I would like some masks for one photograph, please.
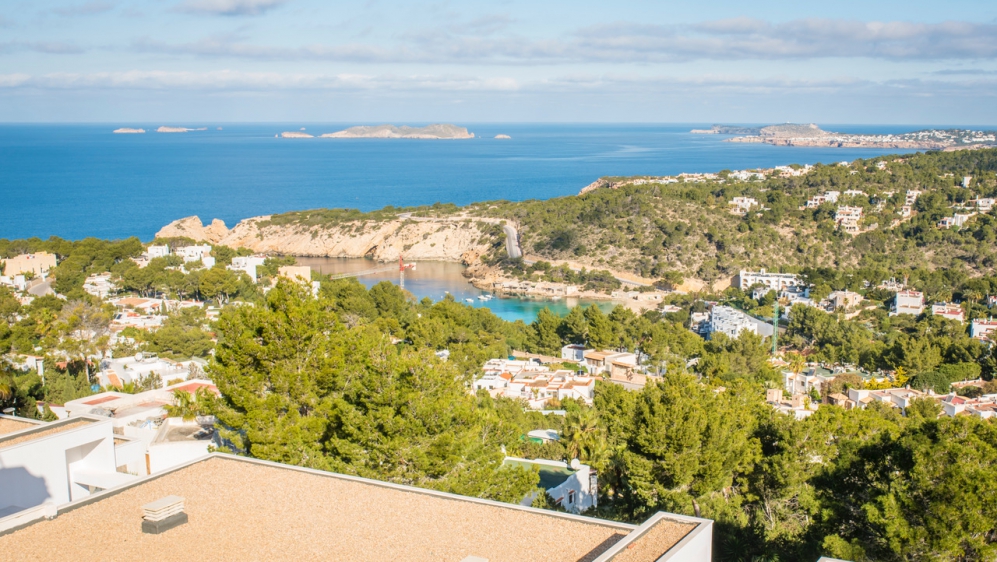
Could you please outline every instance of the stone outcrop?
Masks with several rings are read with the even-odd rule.
[[[229,232],[224,222],[219,219],[214,219],[209,226],[205,227],[197,216],[192,216],[174,221],[160,230],[156,235],[157,238],[187,237],[197,241],[202,241],[216,244],[220,242]]]
[[[450,261],[468,264],[477,263],[493,241],[481,231],[474,220],[422,219],[401,218],[384,221],[351,222],[332,226],[308,226],[297,224],[272,224],[268,215],[243,220],[230,230],[218,218],[205,228],[199,218],[194,216],[172,222],[157,233],[157,237],[183,236],[197,240],[239,248],[245,248],[261,253],[306,256],[369,258],[380,260],[395,260],[402,254],[406,259]]]

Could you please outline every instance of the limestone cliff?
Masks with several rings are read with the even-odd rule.
[[[205,241],[214,244],[219,243],[229,232],[224,222],[219,219],[214,219],[209,226],[205,227],[197,216],[192,216],[174,221],[160,230],[156,235],[157,238],[187,237],[199,241]]]
[[[172,222],[157,233],[157,237],[185,236],[197,240],[239,248],[247,248],[255,252],[298,256],[365,257],[381,260],[396,260],[401,253],[405,259],[451,261],[473,264],[487,251],[494,240],[483,232],[474,220],[404,218],[382,221],[352,222],[331,226],[310,226],[298,224],[272,224],[268,215],[241,220],[233,229],[226,229],[223,222],[216,219],[206,228],[196,215]]]

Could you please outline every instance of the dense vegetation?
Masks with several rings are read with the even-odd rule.
[[[980,197],[997,197],[997,148],[878,157],[843,165],[817,165],[809,173],[794,177],[769,176],[766,180],[738,181],[723,170],[714,180],[634,185],[613,177],[615,187],[597,189],[584,195],[521,202],[493,201],[459,207],[449,204],[404,209],[389,207],[371,212],[338,209],[302,211],[272,216],[269,224],[330,228],[356,228],[365,223],[396,219],[403,211],[422,216],[472,215],[505,219],[518,225],[523,252],[547,261],[572,261],[588,268],[631,272],[649,278],[695,277],[708,282],[735,275],[739,269],[764,267],[796,272],[802,269],[877,266],[892,269],[922,267],[990,273],[996,265],[997,220],[993,212],[976,216],[963,229],[939,230],[938,221],[953,214],[952,207]],[[838,205],[862,207],[861,235],[846,234],[835,227],[834,215]],[[863,192],[814,208],[803,208],[808,199],[829,190]],[[740,216],[729,214],[729,202],[736,196],[753,197],[764,207]],[[913,216],[906,220],[899,214],[908,190],[921,191]],[[501,262],[503,246],[496,243],[490,259]],[[970,188],[959,187],[964,175],[973,177]],[[511,273],[522,272],[522,264],[505,264]]]
[[[157,258],[141,269],[130,259],[142,253],[140,241],[0,240],[0,258],[43,249],[59,255],[54,288],[64,299],[46,295],[23,307],[11,291],[0,287],[0,352],[45,355],[45,375],[0,369],[0,409],[13,405],[22,416],[51,416],[36,401],[59,403],[90,394],[95,356],[150,350],[178,359],[214,353],[209,371],[223,397],[173,405],[183,415],[214,412],[233,451],[261,458],[507,501],[517,501],[536,489],[536,474],[501,467],[503,454],[562,459],[578,458],[599,470],[599,516],[638,523],[659,509],[714,519],[717,560],[814,560],[822,554],[858,561],[993,560],[997,553],[997,435],[993,421],[967,416],[941,417],[934,402],[919,400],[904,413],[878,405],[847,411],[827,404],[801,422],[764,404],[765,389],[781,387],[781,374],[769,363],[771,342],[749,333],[705,341],[688,329],[691,316],[713,299],[764,317],[771,317],[774,294],[756,300],[736,288],[712,295],[672,295],[668,301],[681,309],[669,314],[575,307],[563,318],[543,309],[531,324],[505,322],[488,312],[453,301],[418,301],[388,282],[366,289],[356,281],[322,279],[318,298],[285,281],[268,292],[223,266],[241,252],[215,246],[216,268],[205,269],[170,258]],[[594,265],[582,273],[548,263],[503,263],[509,271],[606,289],[617,283],[602,267],[625,268],[677,284],[685,274],[708,279],[733,273],[742,266],[779,266],[805,274],[817,299],[841,288],[861,292],[866,299],[860,312],[830,314],[814,308],[795,307],[779,343],[793,370],[808,360],[877,373],[884,383],[845,374],[827,392],[851,386],[902,385],[948,393],[953,382],[984,377],[986,384],[959,389],[964,394],[997,391],[994,348],[968,337],[966,325],[937,317],[887,316],[893,293],[875,288],[884,278],[905,278],[931,301],[959,301],[968,319],[990,316],[985,297],[996,294],[994,216],[978,215],[962,230],[938,230],[933,222],[951,213],[948,205],[996,192],[997,151],[969,151],[871,160],[847,166],[820,166],[806,176],[753,183],[723,182],[628,186],[545,202],[489,203],[462,210],[444,205],[416,210],[431,215],[474,211],[519,222],[526,251]],[[564,418],[525,411],[519,402],[468,393],[468,384],[486,360],[521,350],[555,356],[566,343],[641,352],[650,370],[663,376],[637,393],[599,381],[594,406],[563,401]],[[197,309],[174,311],[158,331],[125,331],[132,340],[109,350],[108,326],[115,309],[81,290],[85,276],[110,270],[124,290],[140,295],[211,299],[223,312],[211,325]],[[829,208],[797,210],[805,199],[825,189],[866,191],[868,201],[854,200],[880,228],[855,237],[835,231]],[[277,224],[340,225],[395,216],[397,208],[377,214],[329,211],[276,215]],[[907,188],[923,190],[913,219],[888,228]],[[755,197],[769,209],[742,217],[726,214],[727,200],[738,195]],[[528,430],[559,429],[561,441],[538,445],[523,439]],[[287,260],[273,259],[261,269],[265,279]],[[964,174],[975,177],[972,189],[954,187]]]
[[[219,340],[213,377],[225,397],[212,407],[237,450],[253,456],[510,501],[524,496],[536,483],[531,475],[500,468],[502,446],[508,454],[561,459],[579,457],[599,470],[601,493],[599,516],[639,522],[658,509],[715,519],[717,560],[814,559],[823,554],[854,560],[990,559],[997,551],[997,429],[987,419],[938,417],[939,407],[930,401],[918,402],[905,417],[886,407],[847,411],[828,405],[802,422],[764,405],[764,389],[775,382],[763,341],[751,335],[705,342],[676,323],[649,312],[639,316],[619,307],[607,316],[596,308],[575,308],[563,319],[544,310],[532,325],[504,323],[485,311],[447,300],[437,303],[408,301],[396,286],[384,282],[368,291],[354,281],[325,281],[318,300],[291,286],[279,284],[258,307],[228,308],[217,325]],[[594,408],[565,400],[568,416],[562,420],[526,412],[514,401],[467,394],[467,384],[483,358],[500,356],[517,347],[549,352],[567,342],[642,350],[665,372],[662,380],[637,393],[599,382]],[[548,427],[562,430],[563,440],[538,446],[521,439],[528,430]],[[927,348],[972,344],[944,333],[927,336]],[[895,359],[920,374],[938,366],[911,356]],[[896,337],[933,325],[928,319],[895,328]],[[801,320],[793,328],[805,332],[821,329],[821,320]],[[450,348],[451,361],[439,361],[432,352]],[[690,372],[686,367],[689,357],[701,358]],[[943,354],[944,365],[962,365]],[[882,361],[896,350],[883,349]]]
[[[803,176],[746,182],[723,178],[711,181],[662,184],[626,185],[613,189],[601,188],[587,194],[554,199],[482,204],[479,213],[509,219],[520,225],[524,250],[548,259],[565,259],[639,273],[657,279],[675,270],[707,280],[734,275],[741,267],[783,268],[794,271],[804,268],[876,265],[889,268],[926,266],[991,271],[994,266],[997,221],[992,214],[976,217],[964,230],[939,230],[935,223],[954,212],[949,207],[975,198],[997,196],[997,149],[861,159],[848,166],[820,165]],[[837,231],[833,218],[837,204],[864,208],[863,229],[878,227],[856,236]],[[828,190],[862,190],[864,196],[842,196],[836,204],[827,203],[817,208],[800,210],[809,198]],[[765,209],[741,217],[727,213],[729,202],[736,196],[754,197]],[[906,190],[922,190],[912,220],[899,222]],[[964,175],[973,177],[970,189],[958,187]]]

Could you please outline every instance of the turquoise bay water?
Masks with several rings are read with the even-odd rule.
[[[488,293],[471,285],[463,275],[464,266],[454,263],[430,261],[417,261],[415,270],[405,271],[405,288],[419,299],[427,296],[435,302],[451,295],[459,302],[474,307],[485,307],[501,318],[508,321],[522,320],[527,323],[532,322],[543,307],[548,307],[555,313],[563,316],[574,306],[595,304],[608,313],[614,306],[613,302],[578,299],[547,300],[519,298],[495,298],[485,301],[477,298]],[[337,274],[389,267],[393,265],[366,259],[298,257],[297,264],[310,266],[314,271],[324,274]],[[399,284],[399,276],[396,266],[392,271],[361,276],[356,279],[369,288],[383,280]]]

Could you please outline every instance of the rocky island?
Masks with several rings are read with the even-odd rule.
[[[314,136],[310,134],[302,132],[294,131],[290,131],[288,132],[283,132],[279,135],[283,138],[314,138]]]
[[[142,134],[146,132],[144,129],[138,128],[127,128],[123,127],[123,128],[114,129],[113,133],[118,134]]]
[[[341,131],[321,135],[322,138],[393,138],[416,139],[467,139],[474,138],[474,133],[469,133],[467,129],[450,124],[434,124],[424,127],[413,127],[403,126],[397,127],[393,125],[363,126],[352,127]]]
[[[959,129],[935,130],[923,130],[906,133],[873,135],[832,132],[823,130],[815,124],[783,124],[763,127],[757,129],[716,125],[708,130],[693,130],[692,133],[703,134],[723,134],[746,135],[725,139],[725,142],[748,143],[760,143],[781,146],[825,147],[842,148],[872,148],[938,150],[957,150],[997,146],[997,134],[993,131],[979,131]]]
[[[204,131],[208,129],[206,127],[196,128],[172,127],[164,126],[160,126],[156,132],[161,133],[183,133],[191,131]]]

